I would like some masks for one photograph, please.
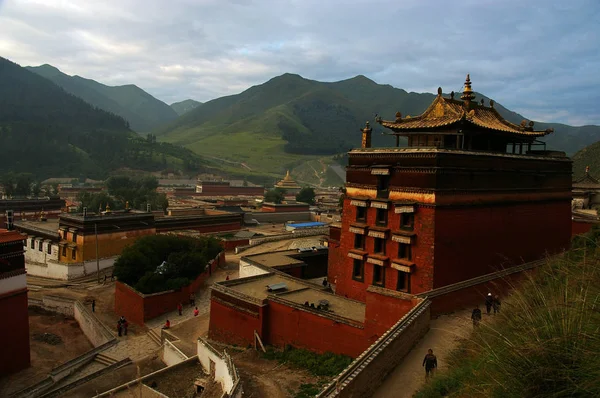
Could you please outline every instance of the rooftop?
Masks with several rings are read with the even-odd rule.
[[[321,300],[327,300],[329,304],[329,311],[319,310],[324,316],[330,314],[351,320],[357,322],[363,323],[365,319],[365,304],[360,302],[342,297],[328,292],[316,287],[312,284],[303,282],[296,278],[282,274],[271,273],[254,277],[244,278],[218,283],[220,286],[251,297],[260,300],[266,299],[270,296],[274,296],[284,300],[289,301],[298,305],[304,305],[305,302],[314,303],[316,307]],[[266,286],[283,283],[286,285],[286,289],[275,293],[268,291]]]
[[[541,137],[553,132],[553,129],[539,130],[533,130],[534,123],[525,121],[518,125],[512,123],[504,119],[494,107],[494,101],[490,100],[490,106],[485,106],[482,98],[481,104],[474,101],[475,96],[471,87],[470,75],[467,75],[461,100],[454,99],[454,92],[450,93],[450,98],[442,98],[442,89],[438,87],[438,95],[424,113],[415,117],[407,116],[403,118],[401,113],[397,111],[395,121],[387,121],[377,118],[377,122],[383,126],[392,130],[397,134],[402,135],[412,132],[422,131],[455,125],[461,128],[471,126],[481,130],[496,133],[508,133],[515,136]]]
[[[22,241],[26,238],[18,232],[16,231],[11,231],[4,229],[0,229],[0,243],[6,243],[13,242]]]
[[[18,221],[14,221],[14,225],[18,228],[25,230],[27,232],[38,232],[46,234],[55,234],[58,236],[59,223],[59,219],[49,219],[46,221],[28,221],[24,220]]]
[[[596,190],[600,189],[600,182],[589,174],[589,165],[586,169],[585,175],[581,178],[572,183],[573,189],[592,189]]]
[[[273,252],[259,254],[248,256],[243,258],[250,260],[259,264],[267,267],[271,267],[293,265],[303,264],[304,262],[301,260],[291,257],[293,255],[297,255],[299,254],[298,250],[287,250],[283,251]]]

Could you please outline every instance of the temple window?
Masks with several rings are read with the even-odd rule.
[[[35,241],[32,237],[31,242],[31,249],[35,249]]]
[[[356,221],[365,221],[366,219],[366,209],[367,208],[358,206],[357,208],[356,206]]]
[[[377,209],[376,214],[376,224],[380,226],[386,226],[387,224],[387,213],[388,213],[387,209]]]
[[[385,240],[381,238],[374,238],[374,253],[379,254],[385,254]]]
[[[364,247],[365,239],[363,235],[359,234],[355,234],[355,237],[354,248],[359,249],[364,249]]]
[[[63,246],[62,249],[62,256],[65,257],[66,257],[66,246]]]
[[[399,259],[411,260],[412,259],[412,255],[411,244],[399,243],[398,256]]]
[[[38,248],[40,252],[43,251],[43,241],[40,240],[39,243]]]
[[[407,292],[407,294],[410,290],[409,286],[410,284],[410,274],[401,271],[397,271],[398,276],[396,290],[399,291]]]
[[[71,257],[74,261],[76,258],[76,250],[74,247],[72,250],[72,255]]]
[[[401,229],[406,230],[413,230],[414,228],[414,213],[401,213],[401,221],[400,225]]]
[[[354,259],[353,264],[353,279],[357,280],[362,281],[364,277],[364,261],[360,260]]]
[[[72,236],[72,240],[73,242],[77,242],[77,233],[73,233]]]
[[[47,248],[47,253],[50,254],[51,254],[51,245],[52,244],[48,243]]]
[[[382,286],[384,285],[385,277],[385,268],[382,266],[377,265],[373,265],[373,284],[376,285]]]

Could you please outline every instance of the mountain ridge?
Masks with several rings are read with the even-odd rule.
[[[131,128],[138,133],[149,132],[154,128],[177,118],[178,114],[168,105],[154,97],[136,85],[130,84],[115,86],[109,86],[91,79],[76,75],[67,75],[54,66],[46,64],[35,67],[25,67],[30,71],[50,80],[68,92],[99,108],[120,116],[129,122]]]

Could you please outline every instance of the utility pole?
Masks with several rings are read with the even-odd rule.
[[[98,238],[97,227],[97,223],[94,224],[95,228],[95,243],[96,255],[97,275],[97,281],[99,285],[100,283],[100,272],[99,274],[100,269],[99,265],[98,246]]]

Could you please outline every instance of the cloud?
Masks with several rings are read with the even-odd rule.
[[[167,103],[190,98],[205,101],[224,95],[234,94],[285,72],[297,73],[309,79],[335,81],[362,74],[380,83],[418,92],[434,92],[440,85],[446,92],[460,90],[466,73],[471,73],[474,89],[529,118],[557,122],[600,125],[598,71],[600,62],[597,44],[600,40],[600,3],[596,0],[551,1],[479,0],[446,1],[390,0],[280,0],[106,0],[99,2],[72,0],[0,0],[0,55],[23,65],[53,64],[67,74],[75,74],[113,85],[134,83]]]

